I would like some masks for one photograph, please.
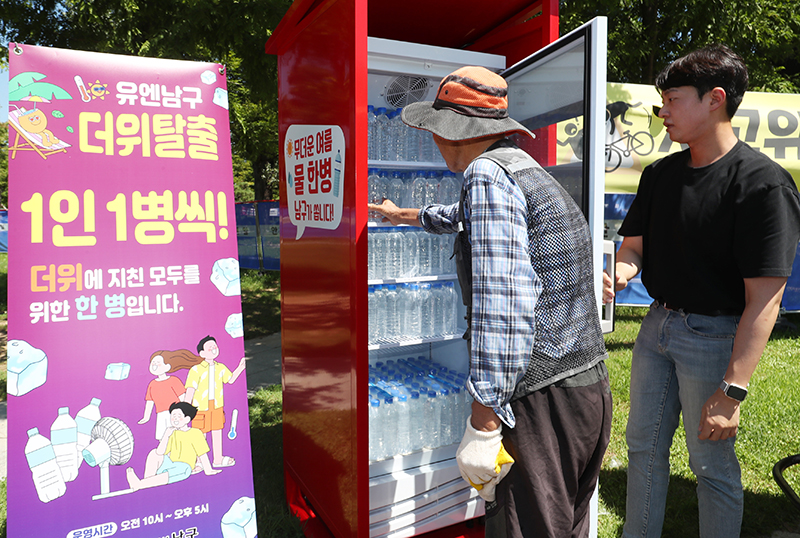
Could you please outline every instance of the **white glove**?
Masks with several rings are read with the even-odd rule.
[[[482,498],[487,501],[495,501],[495,487],[509,471],[515,460],[507,453],[502,443],[502,426],[491,432],[478,431],[471,425],[471,415],[466,422],[466,430],[456,454],[456,459],[462,478],[477,490]]]

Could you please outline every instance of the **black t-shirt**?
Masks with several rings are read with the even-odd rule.
[[[637,194],[619,232],[622,236],[643,236],[642,280],[650,295],[674,307],[701,314],[741,313],[745,305],[743,277],[786,277],[790,275],[800,235],[800,196],[790,174],[766,156],[740,141],[725,156],[710,165],[699,168],[688,167],[689,150],[668,156],[647,167],[642,174]]]

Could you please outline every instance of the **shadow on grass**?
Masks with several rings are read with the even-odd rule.
[[[771,536],[774,531],[800,533],[800,513],[785,496],[760,493],[744,490],[744,511],[741,537],[746,538],[759,538]],[[699,515],[696,491],[697,481],[673,475],[670,479],[662,538],[693,538],[699,536]],[[601,470],[599,478],[602,498],[605,506],[622,520],[625,515],[625,502],[627,474],[625,469]],[[620,535],[622,531],[621,526],[616,535]]]
[[[258,537],[303,538],[303,533],[299,521],[291,515],[286,505],[284,483],[281,405],[279,401],[273,404],[261,405],[251,405],[250,410],[251,425],[250,430],[254,486],[256,502],[258,533]]]

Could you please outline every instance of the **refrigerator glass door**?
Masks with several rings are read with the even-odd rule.
[[[613,308],[602,309],[603,225],[605,158],[607,24],[605,17],[598,17],[502,72],[509,85],[509,112],[512,117],[536,133],[537,139],[532,145],[519,141],[564,187],[581,209],[589,224],[594,246],[595,286],[599,310],[603,312],[604,330],[611,330]],[[572,145],[573,155],[571,162],[556,162],[556,147]],[[559,135],[556,125],[565,123],[563,134]]]

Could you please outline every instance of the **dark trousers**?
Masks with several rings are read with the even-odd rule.
[[[515,461],[508,475],[496,486],[496,503],[487,503],[486,538],[544,538],[587,537],[590,529],[589,504],[596,485],[604,454],[609,442],[612,417],[612,399],[608,378],[591,385],[576,387],[549,386],[511,403],[516,419],[516,428],[503,428],[504,445]]]

